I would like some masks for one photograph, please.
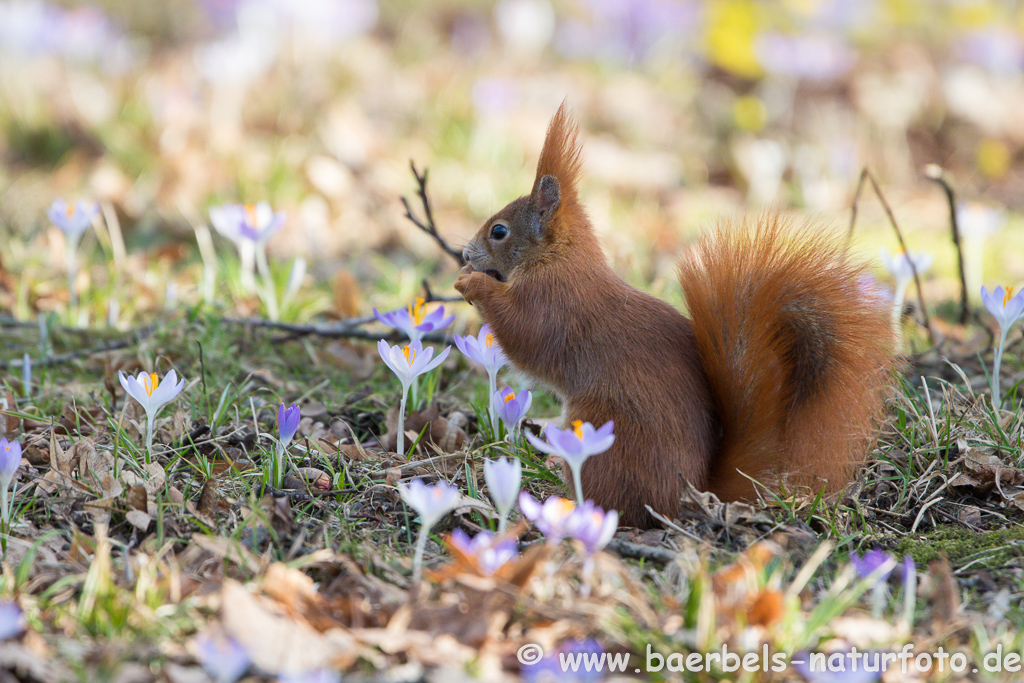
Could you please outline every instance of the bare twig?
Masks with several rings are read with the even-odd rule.
[[[406,210],[405,216],[419,228],[428,234],[436,241],[443,251],[455,259],[459,266],[463,266],[465,262],[460,252],[452,247],[441,237],[436,228],[426,188],[428,173],[426,168],[421,175],[417,169],[414,162],[410,160],[410,167],[418,185],[417,193],[423,206],[425,217],[425,222],[415,216],[407,199],[403,196],[401,200]]]
[[[148,325],[132,332],[129,336],[92,347],[76,349],[62,354],[50,355],[40,359],[31,359],[32,367],[46,367],[58,365],[69,362],[78,358],[85,357],[104,352],[126,348],[141,341],[153,333],[156,329],[156,325]],[[22,368],[23,359],[12,359],[5,364],[12,370]]]
[[[448,303],[463,302],[466,300],[460,295],[441,296],[434,294],[427,279],[422,279],[422,286],[424,290],[424,301],[428,303],[435,302]]]
[[[928,332],[929,340],[932,344],[936,345],[936,337],[931,325],[929,316],[923,295],[920,278],[916,265],[910,257],[904,238],[890,206],[873,175],[866,167],[862,171],[858,183],[851,215],[851,220],[848,237],[852,235],[859,197],[865,179],[869,181],[885,212],[894,230],[901,248],[907,256],[907,260],[912,270],[918,294],[918,299],[923,319],[923,324]]]
[[[961,287],[961,307],[960,324],[966,325],[969,318],[969,308],[964,257],[961,241],[961,237],[957,217],[955,193],[947,172],[936,164],[928,164],[925,168],[925,177],[940,185],[944,191],[947,199],[953,240],[958,256],[958,264]]]
[[[236,325],[274,329],[292,333],[289,338],[309,335],[330,338],[342,338],[376,340],[392,338],[399,332],[395,331],[383,333],[368,331],[359,328],[363,325],[377,320],[374,316],[365,316],[328,323],[297,324],[258,318],[221,318],[222,322]],[[423,335],[423,341],[444,342],[450,339],[442,332],[434,332]]]
[[[858,211],[859,201],[867,174],[867,169],[864,168],[859,177],[852,203],[850,221],[848,230],[847,249],[852,241],[854,229]]]

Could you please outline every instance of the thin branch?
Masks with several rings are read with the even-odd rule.
[[[425,222],[415,216],[407,199],[403,196],[401,200],[406,210],[405,216],[419,228],[433,238],[445,253],[454,258],[460,267],[466,264],[460,251],[453,248],[441,237],[436,228],[426,188],[428,173],[426,168],[421,175],[417,169],[414,162],[410,160],[410,167],[418,185],[417,193],[419,197],[425,213]]]
[[[328,323],[299,324],[276,321],[260,318],[221,318],[222,322],[236,325],[274,329],[292,333],[289,338],[309,335],[330,338],[342,338],[375,340],[395,338],[398,332],[394,331],[383,333],[368,331],[358,328],[367,323],[376,321],[375,316],[365,316]],[[449,341],[450,337],[440,332],[434,332],[423,335],[423,341],[440,342]]]
[[[851,208],[851,214],[848,231],[847,244],[848,249],[851,244],[858,211],[859,201],[868,172],[866,166],[862,171],[859,177],[856,188]]]
[[[92,347],[78,349],[61,354],[47,356],[40,359],[31,359],[31,363],[34,368],[54,366],[69,362],[81,357],[85,357],[104,352],[126,348],[141,341],[152,334],[156,329],[156,325],[148,325],[135,331],[128,337]],[[13,370],[22,368],[23,359],[13,359],[7,362],[7,367]]]
[[[961,287],[961,313],[959,321],[961,325],[966,325],[969,319],[969,311],[968,294],[965,270],[965,264],[957,215],[955,193],[946,171],[936,164],[928,164],[925,168],[925,177],[939,184],[945,192],[948,204],[953,241],[958,255],[958,264]]]
[[[853,220],[856,216],[856,203],[859,196],[862,183],[865,178],[869,181],[885,212],[895,232],[901,248],[907,256],[907,260],[912,270],[918,294],[918,299],[923,319],[923,323],[928,333],[930,343],[936,346],[936,338],[930,322],[930,317],[928,313],[924,298],[919,274],[916,265],[910,257],[904,238],[890,206],[872,173],[865,167],[862,171],[855,199],[850,231],[852,235]]]
[[[466,300],[460,295],[455,295],[441,296],[434,294],[429,284],[428,280],[425,277],[422,281],[422,286],[424,290],[424,301],[427,303],[437,302],[446,303],[460,303]]]

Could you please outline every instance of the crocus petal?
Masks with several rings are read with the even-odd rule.
[[[418,372],[417,374],[424,374],[436,368],[442,364],[447,357],[450,351],[450,346],[447,346],[441,353]],[[430,354],[433,354],[433,348],[429,348]]]
[[[528,493],[524,491],[520,493],[518,500],[520,509],[523,515],[528,519],[532,521],[539,517],[542,508],[541,504]]]
[[[278,419],[279,437],[282,443],[286,445],[291,442],[298,428],[301,418],[301,410],[297,405],[293,403],[287,409],[284,403],[281,403],[278,412]]]
[[[497,510],[503,515],[510,510],[515,501],[521,485],[522,465],[518,459],[509,460],[505,458],[500,458],[496,460],[484,460],[484,475],[488,490]]]
[[[460,491],[446,482],[439,482],[432,486],[428,486],[418,479],[414,479],[407,485],[399,484],[399,492],[403,500],[420,514],[422,526],[429,528],[439,519],[461,503],[462,495]]]
[[[0,603],[0,641],[6,640],[19,634],[25,629],[25,620],[21,608],[14,602],[5,601]]]
[[[525,432],[525,435],[528,441],[539,451],[546,454],[551,454],[555,453],[555,448],[536,437],[531,432]]]

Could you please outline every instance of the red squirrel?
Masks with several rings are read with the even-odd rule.
[[[819,231],[792,227],[777,215],[766,215],[747,227],[722,227],[702,236],[680,263],[679,275],[690,319],[660,300],[628,285],[609,268],[576,190],[582,155],[578,126],[563,104],[549,125],[531,193],[516,199],[489,219],[463,250],[466,263],[454,287],[481,312],[515,368],[553,390],[563,400],[565,422],[586,421],[597,426],[614,419],[615,442],[609,451],[589,459],[582,468],[582,492],[597,505],[619,511],[621,524],[648,527],[656,523],[644,506],[671,517],[676,513],[684,480],[725,500],[751,499],[758,494],[752,478],[772,489],[801,487],[832,492],[846,484],[865,457],[892,375],[895,347],[887,303],[863,283],[864,267],[846,258],[845,250]]]

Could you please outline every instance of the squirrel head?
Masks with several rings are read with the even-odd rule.
[[[577,124],[563,103],[549,125],[531,194],[515,200],[488,219],[464,249],[463,256],[473,268],[504,283],[514,277],[519,268],[544,262],[561,249],[570,246],[575,236],[582,231],[592,234],[578,201],[576,185],[581,166],[581,147]]]

